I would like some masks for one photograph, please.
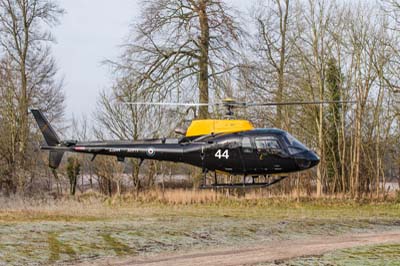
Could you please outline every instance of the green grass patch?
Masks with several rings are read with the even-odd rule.
[[[0,211],[0,224],[8,223],[13,222],[24,222],[47,221],[63,221],[74,222],[81,221],[86,222],[95,221],[101,219],[100,217],[95,215],[91,216],[85,215],[73,215],[62,213],[57,212],[59,211],[50,211],[46,212],[38,211]]]
[[[61,254],[66,254],[70,258],[75,258],[76,254],[76,253],[72,247],[66,243],[63,242],[58,239],[59,234],[55,232],[50,232],[48,235],[49,255],[49,263],[53,263],[60,260],[61,256]]]
[[[136,253],[132,248],[125,244],[119,241],[115,238],[111,236],[112,235],[108,233],[106,234],[101,234],[101,236],[103,239],[112,250],[114,250],[115,254],[118,256],[126,255],[129,254],[134,255],[134,253]]]

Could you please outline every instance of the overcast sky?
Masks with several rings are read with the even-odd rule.
[[[105,59],[112,59],[116,58],[120,51],[118,47],[127,35],[129,27],[140,14],[140,0],[60,0],[60,5],[65,9],[66,13],[61,19],[60,25],[55,28],[54,32],[57,42],[54,46],[54,55],[57,61],[60,75],[64,78],[65,83],[66,105],[66,117],[69,118],[73,115],[79,117],[83,114],[89,115],[94,112],[98,95],[100,91],[110,87],[110,74],[107,68],[100,63]],[[228,0],[227,2],[244,11],[249,5],[250,1],[240,0]]]

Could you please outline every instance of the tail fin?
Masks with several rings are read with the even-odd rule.
[[[32,113],[39,127],[39,128],[43,135],[47,145],[50,146],[55,146],[61,143],[56,133],[46,118],[40,110],[36,109],[31,109],[31,113]]]
[[[41,111],[37,109],[31,109],[31,113],[32,113],[39,127],[39,128],[43,135],[47,145],[51,147],[57,146],[61,143],[54,129],[53,129],[48,121]],[[49,157],[49,167],[53,168],[54,169],[58,168],[61,162],[64,152],[59,150],[53,149],[55,150],[50,150]]]

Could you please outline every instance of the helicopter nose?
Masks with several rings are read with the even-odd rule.
[[[320,160],[320,158],[316,153],[312,151],[308,151],[308,160],[309,160],[311,164],[310,163],[310,168],[311,168],[319,164]]]
[[[319,156],[314,152],[309,150],[297,155],[295,160],[299,168],[302,169],[302,170],[311,168],[319,164],[320,160]]]

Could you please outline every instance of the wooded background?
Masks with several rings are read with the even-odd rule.
[[[307,106],[280,106],[268,108],[255,107],[237,111],[237,117],[251,120],[258,127],[277,127],[288,131],[320,154],[321,162],[315,170],[294,175],[275,188],[279,193],[290,193],[294,188],[318,195],[338,193],[356,197],[385,195],[384,183],[388,181],[400,182],[399,116],[400,70],[400,0],[369,1],[309,0],[256,0],[248,12],[239,12],[226,1],[216,0],[156,0],[142,1],[141,15],[127,30],[129,37],[120,50],[120,56],[103,62],[111,71],[114,85],[99,94],[97,111],[92,116],[75,119],[70,123],[65,120],[63,82],[56,78],[57,70],[51,51],[53,27],[57,25],[64,11],[56,0],[0,0],[0,189],[4,195],[49,192],[62,189],[63,180],[69,180],[71,193],[75,193],[78,176],[94,176],[98,190],[110,195],[124,191],[136,191],[155,186],[154,177],[159,173],[189,173],[195,186],[198,173],[193,169],[182,165],[154,162],[148,162],[142,170],[134,158],[124,164],[116,162],[116,158],[100,157],[93,162],[83,155],[68,157],[57,173],[47,168],[47,154],[38,150],[42,139],[28,112],[29,107],[41,108],[58,129],[70,129],[71,137],[79,140],[100,139],[135,139],[174,136],[173,131],[176,127],[186,127],[190,118],[223,118],[224,110],[202,107],[197,110],[193,108],[125,105],[120,102],[149,101],[213,103],[227,97],[247,102],[328,101],[356,101],[356,104],[338,104]],[[123,173],[129,173],[130,186],[123,188]]]

